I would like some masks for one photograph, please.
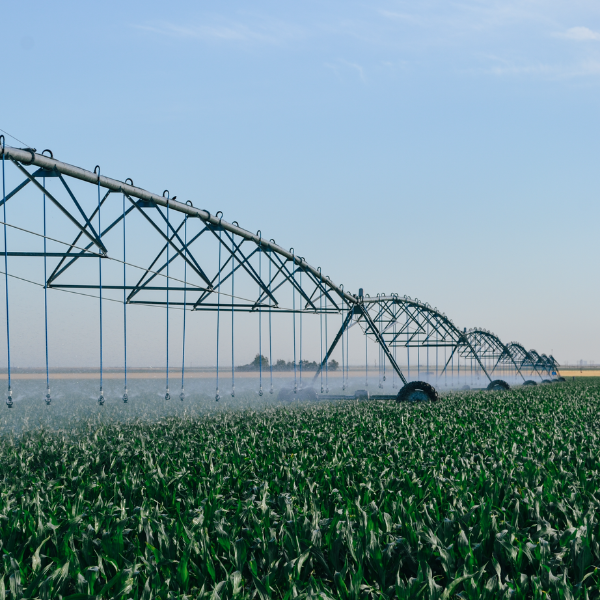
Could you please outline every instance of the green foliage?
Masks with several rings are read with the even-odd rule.
[[[40,430],[0,439],[0,598],[128,599],[181,598],[305,598],[376,599],[596,598],[599,590],[600,536],[598,509],[600,498],[600,384],[587,382],[516,389],[507,393],[484,392],[449,395],[436,404],[399,405],[393,402],[350,402],[311,404],[254,411],[227,411],[207,417],[173,417],[129,422],[89,420],[70,432]]]

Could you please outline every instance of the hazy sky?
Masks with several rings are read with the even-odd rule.
[[[99,163],[104,173],[159,193],[166,189],[212,211],[290,247],[347,289],[406,294],[431,303],[450,315],[460,327],[480,326],[566,361],[599,359],[600,324],[596,314],[600,291],[597,261],[600,66],[600,4],[591,1],[333,2],[65,2],[3,2],[0,9],[3,55],[0,73],[0,128],[39,149],[50,147],[58,159],[91,169]]]

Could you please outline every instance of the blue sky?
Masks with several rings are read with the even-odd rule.
[[[598,360],[600,325],[595,315],[600,293],[597,264],[600,55],[600,4],[591,1],[383,2],[113,2],[3,3],[0,12],[4,53],[0,75],[0,128],[39,149],[50,147],[58,159],[91,169],[98,163],[106,174],[158,192],[166,189],[244,226],[291,248],[348,289],[411,295],[441,308],[461,327],[481,326],[495,331],[504,341],[517,340],[544,353],[552,350],[559,361]]]

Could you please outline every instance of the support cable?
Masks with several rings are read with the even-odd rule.
[[[46,393],[44,398],[46,405],[51,405],[51,398],[49,382],[49,364],[48,341],[48,314],[47,291],[47,259],[46,255],[47,251],[46,228],[47,221],[46,220],[46,195],[44,191],[43,198],[43,219],[44,241],[44,297],[45,319],[45,349],[46,371]],[[45,175],[43,178],[43,186],[45,190]]]
[[[25,229],[0,220],[0,225],[20,231],[55,242],[83,252],[93,257],[101,256],[105,261],[113,261],[122,264],[122,260],[95,252],[91,251],[87,248],[77,246],[70,242],[66,242]],[[131,263],[125,263],[129,267],[144,271],[148,274],[166,278],[165,274]],[[67,290],[56,287],[50,289],[96,298],[97,296]],[[214,291],[188,281],[188,285],[192,286],[202,292],[209,292]],[[233,299],[256,304],[256,300],[239,296],[237,296]],[[24,279],[10,274],[7,276],[26,281],[43,288],[43,284]],[[169,275],[169,280],[183,284],[183,280]],[[157,306],[156,304],[139,302],[139,304],[146,306]],[[107,301],[121,302],[122,301],[109,298],[103,298]],[[277,307],[288,312],[292,309],[289,307]],[[222,291],[223,296],[229,297],[232,295]],[[72,257],[78,259],[77,254]],[[177,308],[171,307],[172,311]],[[2,270],[0,273],[5,274]]]
[[[4,136],[0,136],[2,147],[2,175],[3,197],[4,221],[4,229],[5,283],[6,317],[7,343],[8,386],[8,391],[6,403],[8,408],[13,408],[13,403],[11,381],[11,365],[10,342],[10,330],[9,307],[9,291],[8,287],[7,242],[6,215],[6,198],[5,175],[5,140]]]

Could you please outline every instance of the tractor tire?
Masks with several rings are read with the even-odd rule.
[[[493,380],[495,381],[491,381],[489,385],[487,386],[487,390],[492,391],[506,391],[510,390],[510,388],[509,384],[502,380]]]
[[[412,381],[403,386],[396,397],[397,402],[435,402],[439,399],[438,394],[434,387],[428,383],[419,381]]]
[[[551,384],[552,382],[551,380],[545,379],[543,380],[542,380],[541,384]]]
[[[566,379],[564,377],[560,376],[555,379],[555,381],[556,383],[561,382],[566,382]]]
[[[536,386],[537,384],[537,382],[533,380],[526,380],[523,384],[523,386]]]

